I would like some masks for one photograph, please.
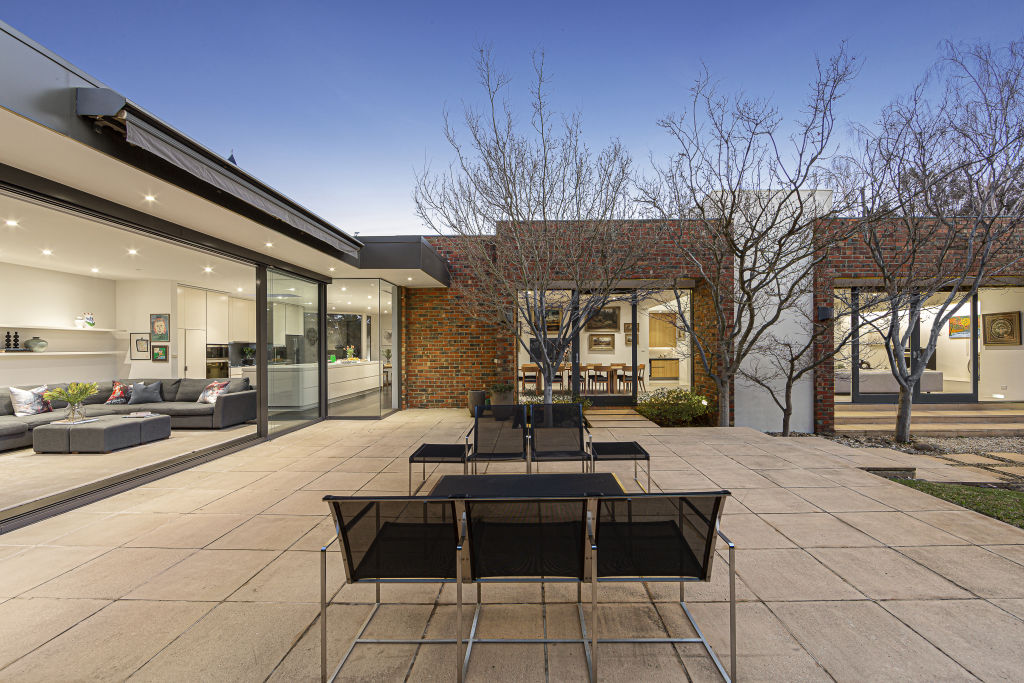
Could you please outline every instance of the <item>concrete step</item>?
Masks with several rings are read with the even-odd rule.
[[[991,401],[993,402],[964,403],[932,404],[917,403],[913,406],[915,411],[929,411],[933,410],[946,411],[950,410],[963,411],[1011,410],[1024,412],[1024,402]],[[897,406],[893,403],[885,404],[853,403],[835,402],[835,410],[837,414],[841,411],[846,412],[867,412],[883,410],[889,410],[895,412]]]
[[[981,423],[953,422],[938,423],[932,422],[911,422],[912,434],[916,436],[1024,436],[1024,424],[1020,423],[995,422]],[[895,427],[895,417],[891,420],[856,424],[836,423],[835,432],[854,436],[866,436],[891,435]]]
[[[979,424],[998,423],[1019,424],[1024,428],[1024,411],[1001,410],[997,411],[958,411],[954,410],[932,411],[918,411],[916,407],[911,414],[911,424],[915,425],[923,422],[939,424],[944,423]],[[836,410],[835,417],[836,423],[845,425],[866,424],[896,419],[896,411],[877,410],[873,411],[841,412]]]

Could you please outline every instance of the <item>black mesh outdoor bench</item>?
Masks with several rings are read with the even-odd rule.
[[[322,680],[327,680],[327,554],[337,542],[348,581],[376,583],[376,604],[329,680],[334,680],[357,645],[367,643],[451,643],[457,645],[456,680],[464,680],[475,643],[582,643],[591,681],[597,680],[599,643],[700,643],[725,681],[735,680],[736,664],[735,546],[718,528],[728,491],[570,496],[498,497],[466,495],[453,491],[451,496],[393,497],[325,496],[336,526],[336,537],[321,549],[321,596],[320,641]],[[481,638],[476,634],[482,607],[481,585],[498,582],[567,582],[576,584],[580,637],[559,639],[516,638],[506,639]],[[596,617],[600,582],[679,582],[681,606],[697,637],[689,638],[598,638]],[[451,638],[409,639],[379,639],[363,637],[380,604],[381,583],[455,583],[457,606],[455,632]],[[685,583],[710,580],[717,539],[722,538],[729,551],[730,657],[728,673],[685,604]],[[463,584],[476,584],[476,606],[468,637],[463,636]],[[587,625],[582,606],[582,583],[591,583],[591,624]],[[510,479],[539,479],[549,477],[609,477],[605,475],[534,475],[528,477],[505,474]]]
[[[596,463],[610,461],[634,461],[634,480],[647,492],[651,492],[650,454],[636,441],[610,442],[590,442],[590,450],[592,457],[592,471],[596,471]],[[644,461],[647,478],[647,486],[643,487],[639,481],[637,467],[639,461]]]
[[[409,494],[412,495],[420,490],[427,479],[426,470],[426,463],[439,464],[463,464],[463,474],[468,473],[467,466],[468,445],[460,444],[430,444],[424,443],[419,446],[409,458]],[[412,472],[414,463],[422,463],[422,479],[414,492],[412,486]]]

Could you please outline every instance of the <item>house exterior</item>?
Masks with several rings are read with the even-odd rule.
[[[528,391],[521,374],[530,352],[492,326],[474,320],[453,288],[469,277],[456,244],[434,237],[353,237],[272,188],[12,28],[0,23],[0,226],[0,282],[8,294],[0,305],[0,332],[47,339],[45,354],[0,353],[0,386],[138,378],[243,380],[257,392],[257,419],[242,441],[268,438],[322,419],[380,417],[400,408],[464,407],[467,392],[502,380]],[[982,320],[1001,313],[1004,328],[1024,307],[1024,290],[1016,272],[998,288],[987,288],[944,339],[919,401],[1024,401],[1023,348],[988,337]],[[683,336],[670,336],[670,308],[662,301],[619,306],[611,326],[580,340],[581,365],[631,364],[634,348],[647,386],[592,382],[589,375],[575,380],[598,400],[633,402],[636,392],[661,386],[689,387],[716,401],[712,384]],[[835,402],[875,402],[895,399],[867,334],[857,337],[857,366],[828,361],[798,386],[794,431],[831,431]],[[710,327],[713,312],[709,290],[668,240],[651,239],[637,281],[667,278],[683,284],[696,326]],[[831,308],[836,291],[870,287],[872,274],[868,257],[854,241],[834,250],[818,270],[812,307]],[[761,389],[739,383],[733,392],[735,423],[767,430],[778,428],[778,411]],[[88,315],[95,321],[88,329],[77,322]],[[855,316],[838,324],[856,325]]]

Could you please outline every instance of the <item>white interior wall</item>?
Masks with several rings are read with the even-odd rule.
[[[130,360],[128,333],[124,334],[118,348],[125,352],[118,357],[120,376],[132,378],[161,378],[180,377],[178,370],[179,359],[178,342],[179,313],[176,282],[167,280],[124,280],[116,282],[117,317],[117,327],[129,333],[148,333],[151,314],[170,313],[170,341],[164,343],[169,345],[170,360],[166,362],[154,362],[150,360]]]
[[[90,311],[95,317],[97,328],[117,328],[115,282],[101,277],[88,277],[0,262],[0,291],[5,293],[0,299],[0,343],[7,332],[19,331],[22,344],[27,339],[37,336],[48,341],[48,352],[112,351],[117,348],[117,335],[105,332],[68,330],[32,329],[31,325],[50,327],[74,327],[75,317]],[[0,359],[0,386],[65,382],[70,380],[91,381],[109,381],[116,373],[118,362],[116,355],[50,356],[42,354],[14,354]]]
[[[1024,346],[1001,346],[985,345],[981,336],[979,340],[980,358],[979,401],[995,401],[999,400],[1016,401],[1024,401]],[[980,314],[1016,311],[1024,311],[1024,287],[981,289],[979,299],[979,310]],[[1003,399],[996,398],[994,394],[1003,394]]]

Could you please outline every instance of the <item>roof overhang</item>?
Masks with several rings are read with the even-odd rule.
[[[111,130],[122,136],[128,144],[142,150],[208,187],[215,193],[224,193],[261,212],[302,241],[318,243],[346,255],[355,256],[361,247],[361,242],[349,236],[315,214],[278,193],[236,166],[181,133],[111,89],[92,87],[77,87],[75,91],[76,115],[92,119],[97,127]],[[160,164],[148,165],[147,171],[159,171]],[[190,191],[196,191],[196,182],[190,182]]]
[[[367,236],[361,238],[363,246],[359,254],[359,267],[361,271],[373,271],[383,278],[395,281],[395,284],[405,285],[406,278],[414,278],[416,273],[421,273],[441,286],[450,286],[450,275],[447,261],[434,249],[423,236],[411,236]]]

